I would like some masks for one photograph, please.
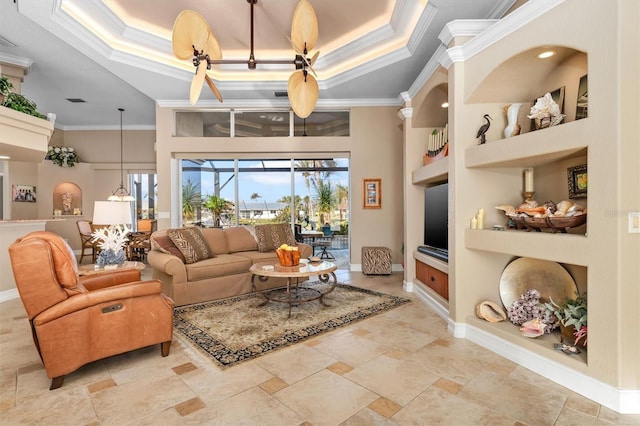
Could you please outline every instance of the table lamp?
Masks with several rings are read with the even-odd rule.
[[[132,207],[130,202],[120,201],[95,201],[94,205],[93,224],[95,230],[92,234],[94,243],[99,241],[98,245],[101,249],[97,259],[97,264],[108,269],[109,265],[116,266],[125,262],[126,258],[124,248],[127,241],[127,235],[133,230],[129,227],[132,223]]]

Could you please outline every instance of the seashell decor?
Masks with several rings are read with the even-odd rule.
[[[495,206],[496,209],[504,211],[505,215],[512,219],[516,218],[527,217],[543,218],[550,217],[573,217],[583,215],[587,213],[586,207],[567,200],[564,200],[556,204],[552,200],[540,205],[534,201],[524,202],[517,207],[506,205]]]
[[[549,127],[560,124],[564,120],[565,115],[561,113],[559,105],[554,101],[550,93],[546,93],[545,95],[537,99],[535,103],[530,109],[530,113],[527,117],[535,120],[538,128]]]
[[[545,326],[546,325],[541,322],[540,318],[535,318],[525,322],[520,329],[521,334],[525,337],[533,338],[538,337],[544,334]]]
[[[506,205],[499,205],[494,208],[503,211],[510,220],[509,226],[519,229],[523,227],[530,231],[534,230],[540,233],[542,228],[550,229],[553,233],[558,232],[566,233],[568,228],[572,228],[580,226],[586,223],[587,215],[587,211],[586,207],[566,200],[556,203],[549,201],[540,206],[536,201],[531,200],[524,202],[517,207]]]
[[[498,305],[496,303],[489,301],[484,301],[476,306],[475,311],[477,317],[485,320],[492,323],[499,322],[506,320],[507,316],[506,312]]]

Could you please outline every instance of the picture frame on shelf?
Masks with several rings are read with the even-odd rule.
[[[570,199],[583,198],[587,198],[588,185],[588,181],[587,164],[575,166],[567,169],[568,179],[568,191]]]
[[[37,202],[36,191],[36,187],[31,185],[27,185],[13,184],[12,187],[12,202]]]
[[[363,178],[363,209],[381,209],[381,178]]]
[[[564,115],[564,106],[565,90],[565,86],[563,86],[551,92],[549,92],[553,100],[559,107],[560,115]],[[542,129],[550,127],[554,125],[561,124],[557,122],[555,123],[552,122],[552,118],[546,118],[542,119],[531,119],[531,130],[533,131]],[[534,100],[532,105],[536,104],[537,99]],[[541,96],[544,97],[545,93]]]
[[[585,75],[580,78],[577,97],[576,111],[576,115],[575,120],[583,119],[588,117],[588,75]]]

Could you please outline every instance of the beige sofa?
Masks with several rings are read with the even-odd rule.
[[[153,278],[162,281],[163,293],[172,298],[177,306],[221,299],[252,292],[250,266],[256,263],[265,262],[279,262],[274,249],[265,252],[269,247],[263,243],[259,246],[254,227],[246,226],[239,226],[224,229],[218,228],[206,228],[201,230],[204,238],[215,257],[200,260],[193,263],[186,263],[180,258],[175,246],[171,249],[167,230],[156,231],[151,238],[152,248],[148,255],[148,263],[153,269]],[[312,255],[312,248],[308,245],[293,241],[287,241],[290,245],[297,244],[302,259]],[[287,284],[285,280],[272,279],[259,285],[261,289],[278,287]],[[271,241],[271,245],[279,243],[277,241]]]

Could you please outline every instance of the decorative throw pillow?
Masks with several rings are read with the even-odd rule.
[[[170,229],[167,232],[168,236],[185,258],[185,263],[188,264],[197,262],[208,258],[215,257],[215,255],[208,245],[200,229],[196,227],[188,227],[190,228]]]
[[[290,225],[286,223],[282,223],[278,224],[271,224],[255,225],[255,231],[258,244],[258,250],[261,252],[267,252],[275,250],[283,244],[294,245],[296,244],[294,235]]]
[[[165,253],[173,255],[177,257],[185,264],[185,258],[172,241],[169,237],[166,232],[164,233],[155,233],[151,236],[150,240],[152,249]]]

